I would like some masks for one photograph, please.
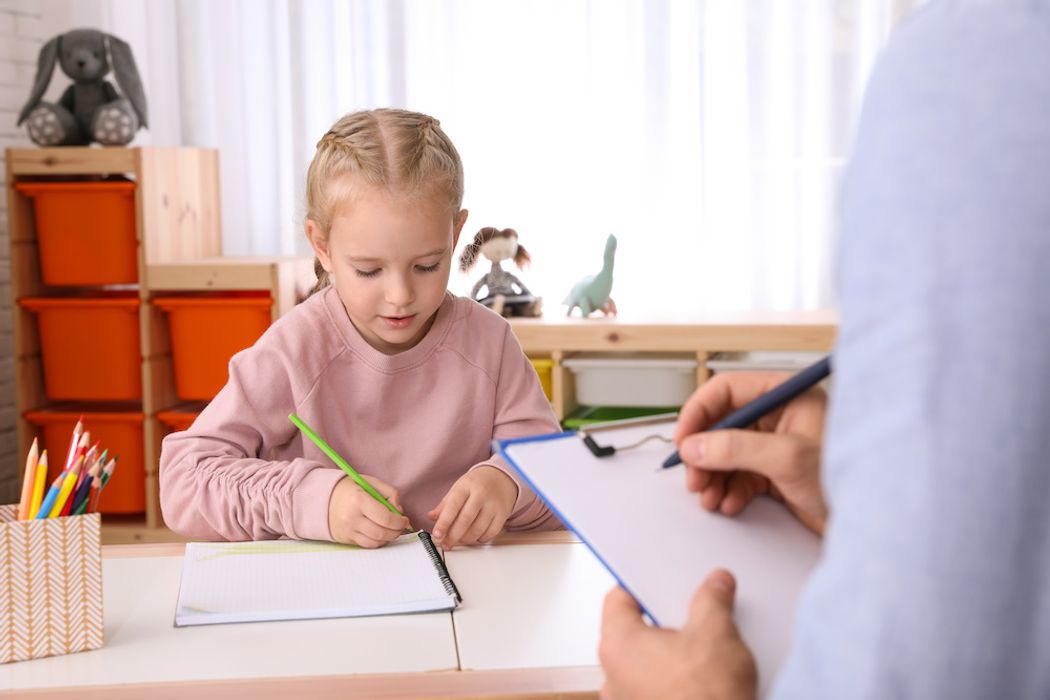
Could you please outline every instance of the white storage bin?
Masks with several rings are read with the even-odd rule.
[[[729,371],[787,371],[796,372],[818,361],[827,354],[822,352],[790,351],[756,351],[752,352],[718,352],[711,355],[705,365],[714,373]]]
[[[664,358],[637,356],[580,356],[564,359],[563,364],[575,375],[576,399],[579,404],[590,406],[658,407],[674,407],[682,405],[696,388],[697,363],[695,359]]]

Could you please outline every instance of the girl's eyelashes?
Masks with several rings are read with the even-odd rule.
[[[381,272],[382,268],[377,268],[370,270],[362,270],[354,268],[356,275],[363,278],[369,278],[377,276]],[[417,271],[423,273],[429,273],[436,272],[440,267],[442,263],[438,262],[431,265],[419,265],[415,266]]]

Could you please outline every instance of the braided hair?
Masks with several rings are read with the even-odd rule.
[[[463,166],[458,152],[435,118],[421,113],[398,109],[376,109],[350,113],[339,119],[319,141],[307,174],[306,197],[306,214],[327,238],[337,207],[350,196],[355,185],[363,184],[395,190],[410,195],[434,195],[447,197],[453,216],[461,209],[464,187]],[[330,280],[319,259],[315,259],[316,284],[310,294],[330,285]]]

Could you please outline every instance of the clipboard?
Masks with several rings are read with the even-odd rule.
[[[759,668],[760,694],[764,694],[790,648],[795,604],[821,553],[821,541],[781,504],[768,497],[757,497],[740,515],[729,517],[702,509],[697,495],[686,491],[683,466],[661,470],[660,465],[672,451],[675,413],[663,416],[592,426],[581,431],[497,441],[499,452],[569,529],[573,530],[617,580],[636,599],[653,624],[677,629],[685,623],[692,595],[712,568],[729,569],[737,579],[735,618],[742,635],[754,653]],[[587,436],[599,446],[615,450],[601,457],[583,441]]]

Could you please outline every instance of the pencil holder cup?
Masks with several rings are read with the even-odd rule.
[[[18,521],[16,504],[0,506],[0,663],[10,662],[97,649],[103,645],[103,622],[100,517],[97,513],[59,518]]]

